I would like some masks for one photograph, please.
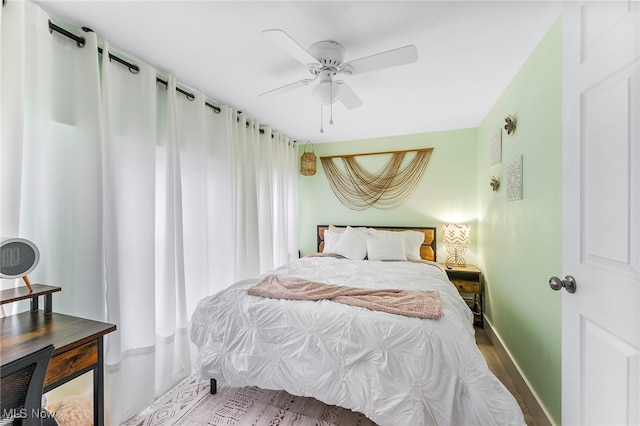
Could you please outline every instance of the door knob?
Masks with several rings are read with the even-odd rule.
[[[576,282],[573,276],[567,275],[564,280],[554,276],[549,279],[549,285],[552,289],[557,291],[564,287],[568,293],[574,293],[576,290]]]

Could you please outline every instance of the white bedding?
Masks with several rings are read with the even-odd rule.
[[[269,272],[333,284],[375,289],[396,288],[411,290],[439,290],[445,315],[438,320],[413,318],[373,311],[328,301],[299,301],[270,299],[246,295],[246,289],[259,281],[260,277],[242,281],[219,293],[201,300],[192,317],[191,340],[198,347],[197,372],[201,378],[216,378],[231,386],[257,386],[264,389],[281,389],[295,395],[313,397],[324,402],[361,412],[380,425],[419,425],[442,424],[471,425],[505,425],[524,424],[522,413],[515,399],[489,370],[475,342],[471,312],[440,268],[426,263],[402,262],[358,261],[321,257],[306,257]]]

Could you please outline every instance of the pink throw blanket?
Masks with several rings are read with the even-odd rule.
[[[439,291],[417,291],[390,289],[376,290],[339,286],[316,282],[294,277],[285,277],[274,275],[268,275],[261,281],[247,290],[250,295],[272,298],[299,300],[330,300],[336,302],[394,314],[420,318],[436,319],[443,316],[442,306]]]

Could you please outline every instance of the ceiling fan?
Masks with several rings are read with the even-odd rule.
[[[308,85],[317,81],[312,90],[313,95],[321,104],[330,105],[339,100],[346,108],[351,109],[359,107],[363,102],[343,80],[335,80],[336,75],[354,75],[416,62],[418,58],[417,48],[413,45],[409,45],[347,62],[344,62],[345,48],[336,41],[322,41],[312,44],[308,49],[304,48],[286,33],[278,28],[261,31],[272,43],[301,63],[306,66],[313,77],[300,80],[263,93],[259,96],[269,96],[285,93]]]

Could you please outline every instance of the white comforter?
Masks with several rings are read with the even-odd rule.
[[[437,320],[411,318],[353,307],[329,301],[298,301],[270,299],[246,295],[246,289],[261,279],[244,280],[217,294],[201,300],[192,318],[191,340],[198,347],[197,372],[203,378],[216,378],[231,386],[256,386],[266,389],[281,389],[295,395],[310,396],[327,403],[361,412],[380,425],[417,425],[444,424],[467,425],[503,425],[524,424],[522,413],[515,399],[489,370],[475,342],[471,312],[440,268],[426,263],[402,262],[357,261],[330,258],[306,257],[276,269],[275,274],[293,276],[332,284],[375,289],[398,288],[413,290],[439,290],[445,316]]]

